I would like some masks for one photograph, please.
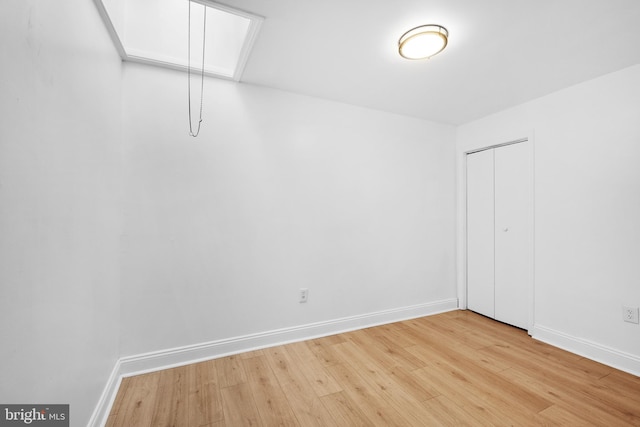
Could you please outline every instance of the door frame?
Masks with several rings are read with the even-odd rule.
[[[516,138],[493,144],[484,144],[464,150],[459,150],[457,156],[458,174],[458,222],[457,226],[458,232],[458,288],[458,303],[460,309],[467,309],[467,173],[467,155],[519,143],[528,143],[529,147],[530,177],[529,176],[530,206],[529,223],[530,255],[527,285],[528,293],[528,318],[527,331],[531,336],[535,323],[535,144],[532,131],[525,137]]]

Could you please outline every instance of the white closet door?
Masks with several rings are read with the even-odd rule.
[[[490,317],[495,317],[494,306],[494,150],[487,150],[467,155],[467,306],[471,310]]]
[[[530,233],[529,222],[531,209],[529,148],[529,143],[524,142],[510,145],[494,149],[495,161],[495,313],[496,319],[512,325],[526,329],[528,325],[528,287],[530,251]]]

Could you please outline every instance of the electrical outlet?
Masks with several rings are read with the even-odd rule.
[[[623,306],[623,320],[626,322],[638,324],[639,322],[639,308],[637,307],[629,307]]]
[[[300,288],[299,291],[299,302],[302,303],[306,303],[308,299],[308,289],[306,288]]]

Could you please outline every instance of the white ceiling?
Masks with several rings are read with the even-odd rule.
[[[601,75],[640,63],[640,0],[267,0],[225,0],[225,4],[265,17],[241,80],[245,82],[451,124],[461,124]],[[450,32],[449,45],[444,52],[427,61],[406,61],[397,54],[397,40],[402,33],[414,26],[432,23],[445,26]]]

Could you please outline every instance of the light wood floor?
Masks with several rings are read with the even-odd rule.
[[[429,426],[434,425],[477,426],[502,425],[605,426],[640,425],[640,378],[530,339],[524,331],[501,324],[468,311],[456,311],[223,358],[124,379],[108,420],[108,426],[188,426],[192,427],[237,426]]]

